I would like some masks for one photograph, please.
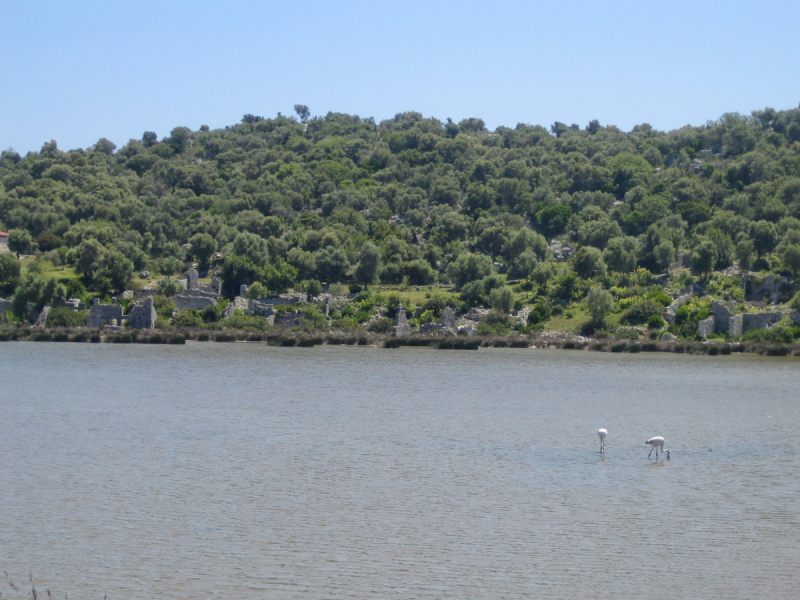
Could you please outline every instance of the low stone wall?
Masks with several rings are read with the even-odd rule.
[[[216,303],[216,298],[210,295],[175,295],[174,300],[176,305],[179,310],[188,310],[186,309],[202,310]]]
[[[774,325],[783,319],[784,314],[781,312],[769,312],[765,313],[750,313],[741,315],[742,317],[742,335],[752,330],[758,329],[763,330]]]

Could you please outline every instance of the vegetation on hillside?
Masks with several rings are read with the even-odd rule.
[[[240,124],[220,129],[177,127],[161,140],[151,131],[119,148],[104,138],[88,149],[62,151],[54,141],[23,157],[11,149],[0,154],[0,230],[9,231],[9,248],[21,254],[37,254],[75,274],[55,282],[47,273],[16,269],[7,253],[0,261],[0,295],[15,298],[15,306],[42,305],[59,295],[106,295],[129,289],[140,270],[172,278],[193,262],[222,274],[225,296],[232,299],[242,283],[257,284],[270,296],[292,288],[341,283],[425,286],[436,283],[449,285],[464,306],[490,306],[503,313],[517,301],[534,307],[532,326],[551,318],[553,308],[581,302],[586,321],[601,325],[611,314],[621,323],[656,326],[671,287],[702,281],[718,296],[737,299],[737,283],[719,273],[736,263],[744,270],[783,274],[795,282],[800,272],[800,109],[755,111],[750,116],[727,114],[705,125],[661,133],[644,123],[627,132],[593,121],[584,127],[556,122],[549,128],[525,124],[488,131],[480,118],[444,122],[409,111],[381,123],[338,112],[312,118],[307,107],[297,105],[297,117],[245,115]],[[554,262],[550,245],[554,238],[575,248],[570,260]],[[689,258],[690,270],[668,280],[662,276],[681,254]]]

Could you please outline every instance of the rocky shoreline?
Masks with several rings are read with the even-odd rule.
[[[250,343],[284,347],[312,347],[320,345],[362,346],[394,349],[405,347],[459,350],[477,350],[481,348],[552,349],[623,353],[660,352],[716,356],[743,353],[771,356],[800,356],[800,344],[769,344],[760,342],[688,341],[682,340],[664,341],[606,338],[599,339],[571,334],[541,333],[524,336],[468,336],[414,335],[403,337],[365,332],[321,334],[279,331],[269,332],[251,332],[236,330],[215,330],[184,328],[157,331],[96,329],[80,328],[75,329],[26,327],[0,328],[0,342],[17,341],[40,342],[167,344],[180,345],[190,342]]]

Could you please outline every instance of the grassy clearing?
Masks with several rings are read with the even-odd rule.
[[[449,299],[458,299],[458,295],[448,286],[410,286],[403,290],[401,285],[374,285],[369,288],[371,293],[385,295],[396,293],[402,300],[405,306],[419,305],[427,299],[427,295],[439,294]]]

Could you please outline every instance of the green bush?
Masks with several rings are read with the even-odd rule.
[[[388,318],[384,317],[370,322],[367,328],[369,332],[378,333],[387,333],[391,332],[394,324],[392,320]]]
[[[46,323],[47,327],[62,327],[66,328],[81,327],[85,326],[88,314],[88,311],[76,311],[66,307],[57,307],[50,310]]]
[[[666,323],[664,319],[660,315],[654,314],[649,317],[648,322],[648,327],[651,329],[659,329],[663,327]]]
[[[551,309],[545,305],[541,304],[536,304],[529,313],[527,320],[529,324],[534,325],[548,321],[551,316]]]
[[[651,316],[656,315],[660,317],[664,309],[663,305],[653,300],[645,300],[633,304],[628,310],[623,318],[624,322],[632,324],[640,324],[648,322]]]
[[[172,324],[177,327],[200,327],[204,324],[203,320],[198,311],[191,309],[188,309],[177,312],[179,313],[172,319]]]

